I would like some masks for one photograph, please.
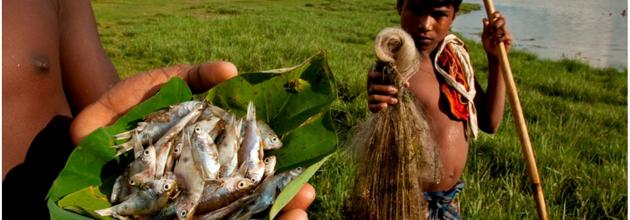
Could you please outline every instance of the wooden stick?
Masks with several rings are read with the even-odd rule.
[[[499,46],[500,64],[503,71],[503,77],[505,82],[509,100],[512,108],[517,130],[521,144],[521,149],[525,160],[529,178],[532,185],[535,200],[537,208],[539,219],[548,220],[544,196],[533,152],[522,110],[512,73],[504,43],[500,42]],[[484,0],[484,3],[489,20],[492,24],[491,16],[495,11],[492,0]]]

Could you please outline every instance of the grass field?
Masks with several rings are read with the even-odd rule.
[[[334,103],[333,110],[341,141],[345,140],[348,129],[367,116],[365,83],[367,71],[374,60],[371,49],[374,36],[384,27],[397,26],[399,21],[395,8],[395,1],[358,0],[266,1],[165,1],[157,0],[111,1],[97,0],[93,3],[103,44],[123,78],[145,70],[181,63],[198,63],[210,60],[226,60],[236,63],[241,73],[296,65],[320,50],[327,51],[331,68],[337,79],[340,99]],[[627,70],[622,72],[612,69],[596,69],[576,61],[566,60],[558,61],[542,60],[529,53],[514,51],[509,55],[536,156],[551,219],[627,219]],[[463,176],[466,186],[460,197],[463,215],[470,219],[535,219],[536,212],[509,106],[501,128],[494,136],[484,134],[470,146],[467,167]],[[353,170],[346,154],[341,152],[334,155],[311,181],[318,191],[317,200],[309,210],[311,219],[343,219],[342,211],[353,183]],[[466,41],[474,64],[478,80],[485,86],[487,75],[487,67],[482,47],[471,41]]]

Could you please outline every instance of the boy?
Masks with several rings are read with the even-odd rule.
[[[418,100],[419,108],[423,110],[427,118],[433,137],[439,146],[442,169],[440,183],[428,183],[423,188],[428,205],[428,219],[457,219],[459,215],[459,208],[453,197],[465,186],[460,178],[466,162],[469,139],[476,138],[478,128],[489,133],[495,133],[500,125],[504,111],[505,87],[500,67],[497,49],[500,42],[504,42],[508,51],[511,45],[511,33],[506,29],[504,17],[498,12],[493,14],[492,25],[484,18],[482,40],[488,58],[489,76],[486,93],[475,82],[468,56],[462,42],[453,35],[449,35],[449,29],[456,16],[461,0],[398,0],[397,9],[401,19],[401,27],[412,36],[421,58],[419,71],[408,80],[408,87]],[[373,112],[378,112],[399,101],[393,96],[399,91],[388,82],[382,81],[382,73],[371,71],[368,75],[368,107]]]

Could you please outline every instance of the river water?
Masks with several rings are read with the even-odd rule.
[[[513,48],[523,49],[534,53],[543,58],[557,59],[566,58],[578,59],[597,67],[613,67],[621,70],[627,67],[627,39],[628,14],[626,0],[494,0],[495,9],[502,12],[507,19],[508,27],[513,32]],[[482,29],[482,20],[486,15],[482,0],[463,0],[468,3],[477,3],[482,6],[482,10],[477,11],[457,17],[453,25],[452,30],[463,34],[465,38],[474,39],[479,42]]]

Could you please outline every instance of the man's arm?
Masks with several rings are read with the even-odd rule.
[[[478,84],[476,85],[478,93],[475,99],[475,103],[478,109],[478,118],[479,128],[488,133],[496,133],[504,115],[505,91],[505,85],[499,59],[498,49],[499,41],[504,43],[508,52],[511,47],[511,43],[512,39],[511,34],[507,29],[505,19],[498,11],[493,14],[493,23],[491,26],[488,20],[484,19],[484,28],[482,36],[482,42],[487,55],[489,72],[488,85],[485,94]]]
[[[110,60],[107,56],[100,42],[93,12],[89,0],[59,0],[59,7],[60,47],[60,54],[62,77],[64,89],[67,98],[74,115],[90,104],[95,101],[107,90],[113,86],[119,79],[118,75],[115,68]]]

